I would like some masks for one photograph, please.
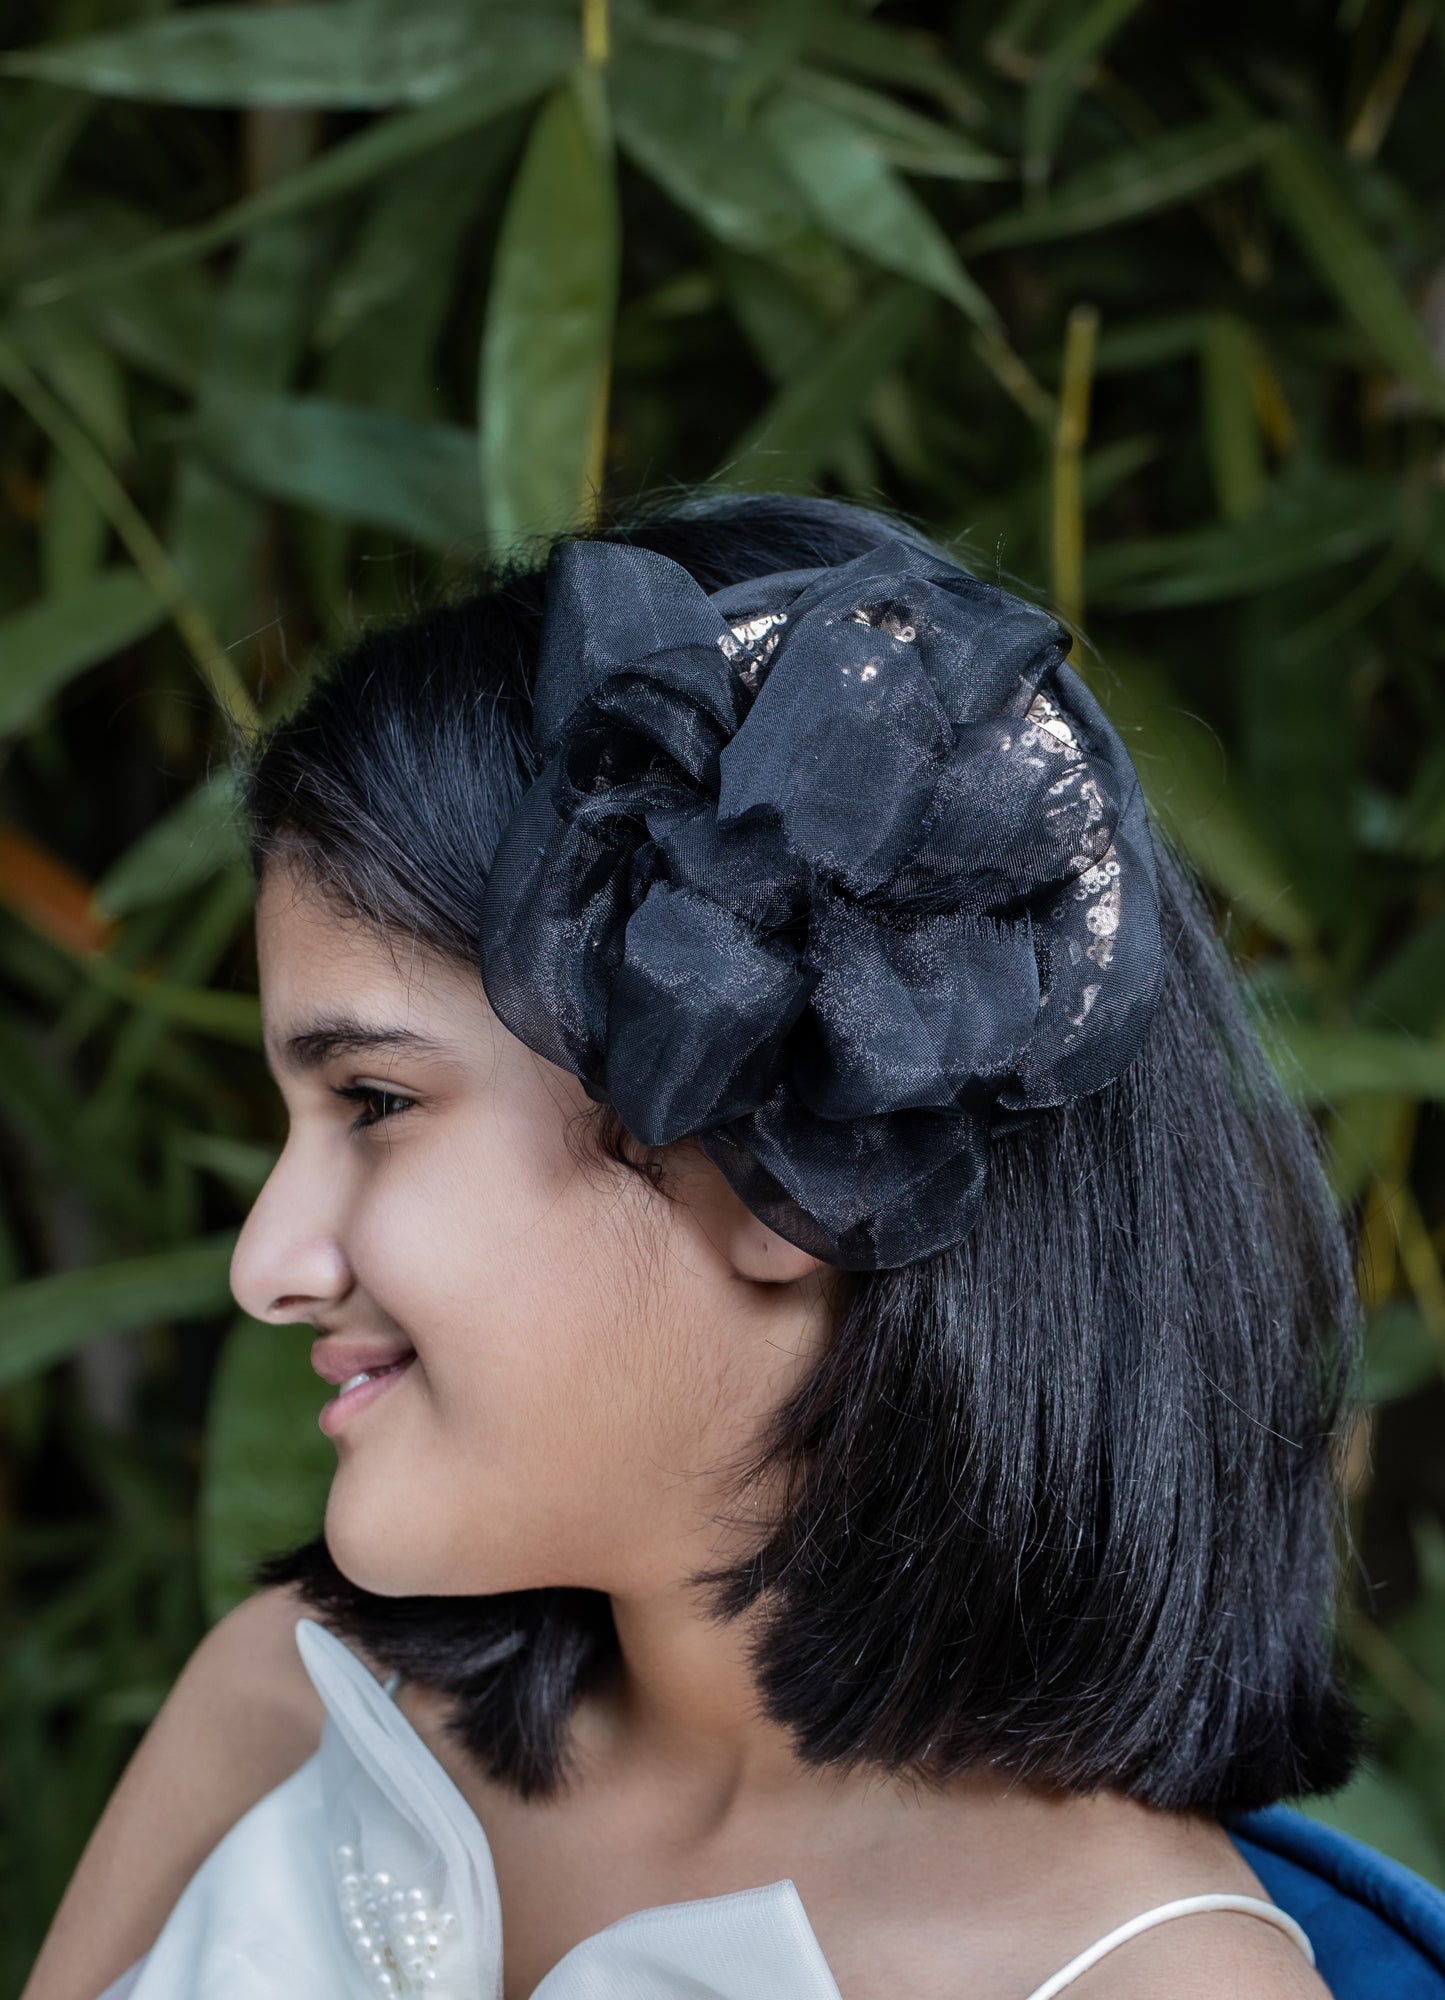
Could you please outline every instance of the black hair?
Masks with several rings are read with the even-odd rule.
[[[1079,1794],[1107,1788],[1164,1808],[1222,1811],[1339,1787],[1358,1755],[1359,1720],[1337,1674],[1335,1623],[1343,1572],[1342,1439],[1360,1322],[1350,1227],[1328,1190],[1315,1126],[1287,1100],[1253,1032],[1236,972],[1191,870],[1157,826],[1165,965],[1162,994],[1145,1048],[1112,1084],[996,1137],[982,1219],[960,1245],[902,1269],[842,1274],[834,1327],[819,1364],[759,1439],[756,1469],[780,1474],[784,1502],[745,1561],[695,1580],[720,1620],[758,1606],[753,1664],[762,1701],[808,1762],[904,1771],[926,1782],[981,1765]],[[356,919],[475,968],[481,891],[502,826],[539,765],[528,722],[543,607],[544,548],[480,575],[461,598],[370,632],[319,676],[248,760],[246,791],[255,871],[282,857]],[[257,1584],[293,1583],[315,1613],[384,1666],[451,1694],[448,1729],[497,1778],[532,1796],[565,1783],[571,1707],[618,1657],[606,1595],[550,1587],[488,1596],[378,1597],[340,1575],[320,1536],[259,1565]],[[671,556],[709,590],[769,572],[849,560],[892,533],[939,552],[901,519],[839,501],[701,492],[643,506],[594,530]],[[657,1175],[601,1105],[591,1135],[616,1164]]]

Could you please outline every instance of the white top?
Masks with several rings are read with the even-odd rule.
[[[99,1997],[106,2000],[288,2000],[307,1994],[328,1999],[502,2000],[502,1924],[497,1884],[486,1834],[461,1794],[388,1693],[351,1649],[318,1622],[303,1617],[296,1626],[297,1648],[328,1713],[317,1753],[236,1822],[187,1884],[151,1951]],[[842,2000],[791,1879],[739,1892],[652,1908],[624,1917],[570,1950],[535,1989],[531,2000]],[[1108,1952],[1152,1925],[1197,1911],[1236,1910],[1274,1924],[1291,1936],[1312,1965],[1313,1951],[1301,1926],[1271,1902],[1216,1893],[1186,1898],[1147,1911],[1109,1933],[1038,1988],[1029,2000],[1051,2000]]]

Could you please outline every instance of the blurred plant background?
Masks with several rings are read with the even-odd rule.
[[[229,821],[228,730],[277,713],[328,646],[464,580],[475,555],[674,480],[839,493],[901,506],[982,571],[1047,598],[1082,634],[1081,666],[1128,739],[1155,802],[1205,876],[1288,1083],[1322,1124],[1338,1196],[1359,1216],[1369,1316],[1367,1406],[1352,1443],[1353,1509],[1367,1577],[1347,1634],[1377,1746],[1363,1778],[1320,1811],[1445,1883],[1445,672],[1445,9],[1438,0],[1034,0],[939,6],[816,0],[322,0],[210,7],[149,0],[19,0],[0,78],[0,1061],[0,1986],[15,1991],[117,1773],[206,1624],[247,1591],[250,1560],[317,1525],[331,1462],[303,1337],[237,1320],[226,1289],[230,1244],[281,1138],[280,1106],[259,1057],[248,877]]]

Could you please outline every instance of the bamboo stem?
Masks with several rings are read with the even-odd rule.
[[[1053,599],[1060,618],[1076,629],[1081,626],[1084,608],[1083,558],[1084,538],[1082,487],[1082,454],[1088,431],[1094,356],[1100,315],[1092,304],[1078,304],[1070,312],[1066,328],[1062,376],[1053,454],[1051,561]]]
[[[582,0],[582,35],[584,59],[590,65],[599,66],[608,62],[611,54],[610,33],[607,0]]]

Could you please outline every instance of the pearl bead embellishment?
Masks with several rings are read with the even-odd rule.
[[[424,1888],[399,1886],[385,1868],[368,1872],[361,1867],[360,1851],[346,1842],[336,1847],[338,1893],[346,1934],[354,1955],[377,1994],[396,1997],[425,1995],[442,2000],[444,1967],[438,1964],[448,1944],[456,1941],[461,1926],[455,1913],[449,1910],[431,1911]]]

